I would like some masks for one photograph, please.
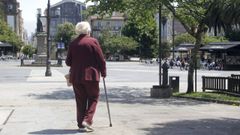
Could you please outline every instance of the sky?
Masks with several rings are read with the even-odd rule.
[[[37,15],[37,9],[40,8],[42,9],[42,13],[47,7],[47,4],[48,0],[17,0],[20,4],[20,8],[22,11],[22,16],[24,20],[23,20],[24,25],[24,29],[28,30],[27,31],[29,36],[31,35],[31,33],[35,32],[36,27]],[[50,5],[56,4],[57,3],[63,0],[50,0]],[[86,0],[79,0],[77,1],[83,2]],[[92,3],[88,3],[87,5],[91,4]]]

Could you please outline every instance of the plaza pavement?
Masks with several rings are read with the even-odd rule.
[[[130,80],[126,81],[112,81],[117,76],[110,76],[116,67],[120,70],[129,64],[115,65],[111,63],[108,67],[109,71],[106,80],[108,91],[113,128],[109,126],[108,116],[102,82],[100,83],[101,91],[100,100],[94,120],[94,126],[95,131],[91,133],[79,133],[77,130],[75,114],[75,104],[73,92],[71,87],[67,87],[64,78],[64,72],[60,72],[59,68],[52,68],[53,77],[44,77],[45,68],[18,67],[10,66],[1,66],[0,69],[4,68],[20,70],[26,69],[30,71],[25,80],[18,82],[8,82],[6,77],[6,82],[0,82],[0,135],[61,135],[79,135],[83,134],[98,135],[240,135],[240,107],[234,106],[182,99],[171,98],[169,99],[153,99],[149,97],[150,91],[149,85],[152,83],[136,82]]]

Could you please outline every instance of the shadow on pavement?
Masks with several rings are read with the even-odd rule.
[[[176,105],[180,106],[185,105],[191,105],[208,104],[208,102],[197,101],[184,99],[172,98],[166,99],[162,99],[150,98],[150,88],[138,88],[123,86],[121,87],[112,87],[107,89],[108,97],[110,103],[132,104],[142,104],[161,105]],[[43,94],[30,94],[26,96],[31,97],[33,97],[37,99],[59,100],[71,100],[75,97],[72,89],[70,88],[67,89],[59,88],[55,91]],[[105,93],[103,89],[101,87],[100,94],[100,101],[106,102],[105,101]]]
[[[208,119],[190,120],[186,120],[173,122],[158,124],[159,123],[152,125],[152,128],[147,128],[141,129],[139,130],[144,130],[146,133],[146,135],[240,135],[240,119],[235,119],[224,118],[220,119]]]
[[[26,95],[29,97],[33,97],[37,99],[41,99],[56,100],[67,100],[74,99],[75,97],[73,92],[74,91],[70,89],[68,90],[60,88],[58,89],[56,90],[58,91],[51,92],[44,94],[34,94],[34,93]]]
[[[141,104],[160,105],[180,105],[178,106],[185,105],[194,105],[203,104],[207,104],[207,102],[196,101],[183,99],[173,98],[163,99],[151,98],[150,95],[150,88],[136,88],[124,86],[124,87],[113,88],[109,88],[107,89],[109,101],[111,103],[133,104]],[[101,96],[100,101],[105,101],[105,94],[103,89],[101,92]]]
[[[79,133],[78,130],[74,129],[45,129],[47,130],[43,130],[34,132],[30,132],[29,134],[42,134],[53,135],[68,134],[75,134]]]

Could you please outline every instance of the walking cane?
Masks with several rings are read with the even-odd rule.
[[[109,106],[107,93],[105,81],[105,78],[103,78],[103,81],[105,93],[106,101],[108,113],[110,125],[108,126],[112,127],[112,124],[111,119]]]

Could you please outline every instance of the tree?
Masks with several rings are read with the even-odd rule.
[[[223,26],[229,26],[232,22],[237,23],[239,22],[239,16],[240,12],[235,11],[239,11],[239,7],[240,3],[238,0],[184,0],[141,0],[141,2],[138,0],[119,0],[115,1],[109,0],[90,0],[99,2],[98,8],[99,12],[103,13],[115,11],[130,12],[133,14],[137,14],[144,17],[149,14],[153,14],[160,10],[162,4],[170,11],[171,11],[175,18],[179,20],[189,34],[195,38],[195,46],[191,54],[191,59],[189,63],[188,78],[188,84],[187,93],[193,92],[193,78],[194,68],[197,61],[197,55],[200,47],[203,41],[203,38],[208,30],[210,28],[215,26],[220,28]],[[224,20],[223,16],[228,17],[228,19]],[[213,9],[220,9],[217,12]],[[217,19],[213,19],[213,17],[216,18],[215,15],[217,15]],[[225,16],[229,13],[232,13],[228,16]],[[227,11],[223,10],[227,9]],[[238,18],[234,17],[238,16]]]
[[[29,56],[29,57],[33,57],[31,56],[36,52],[36,48],[35,48],[31,45],[26,45],[24,46],[23,46],[22,50],[21,48],[22,53]]]
[[[226,38],[230,41],[240,41],[240,29],[232,30],[230,29],[226,31],[225,34]]]
[[[153,17],[151,21],[150,19],[148,23],[153,23],[156,25],[154,25],[150,28],[142,28],[140,23],[133,21],[136,19],[132,18],[130,19],[129,19],[124,27],[123,26],[122,34],[128,37],[130,37],[132,38],[139,43],[138,49],[138,53],[141,58],[150,58],[154,57],[154,50],[156,50],[158,49],[157,44],[157,37],[156,24],[154,18]]]
[[[146,4],[146,0],[141,0],[141,2],[133,0],[119,0],[115,1],[107,0],[89,0],[87,1],[92,1],[99,2],[99,5],[96,7],[91,7],[91,13],[94,14],[98,14],[101,16],[103,16],[107,14],[110,14],[115,11],[120,11],[121,13],[125,13],[125,16],[127,21],[126,25],[123,29],[122,33],[126,36],[131,37],[136,41],[139,43],[138,52],[140,56],[141,57],[146,58],[150,58],[154,57],[154,53],[153,52],[157,45],[157,31],[156,27],[155,14],[157,12],[153,12],[150,10],[145,10],[151,8],[152,8],[158,0],[156,0],[152,1],[145,5],[141,3],[142,1]]]
[[[210,28],[214,28],[215,34],[215,36],[217,32],[220,32],[224,30],[225,32],[232,31],[239,29],[240,17],[240,11],[239,7],[240,5],[240,1],[238,0],[214,0],[210,6],[209,7],[209,11],[206,15],[208,18],[207,23]]]
[[[134,39],[124,36],[111,36],[109,32],[108,31],[104,31],[102,32],[103,34],[99,37],[99,41],[103,50],[104,53],[108,55],[120,54],[123,55],[131,55],[131,51],[137,49],[135,48],[139,45],[138,44]]]
[[[175,43],[174,41],[175,46],[177,46],[182,43],[190,43],[194,44],[195,40],[195,38],[189,34],[187,33],[182,33],[184,34],[177,35],[175,38]]]
[[[235,0],[194,0],[196,1],[188,0],[184,1],[180,0],[175,0],[167,1],[163,1],[164,4],[174,15],[182,24],[188,33],[196,39],[195,46],[192,52],[191,57],[190,64],[188,72],[188,86],[187,93],[189,93],[193,92],[193,79],[194,65],[196,64],[197,60],[197,54],[201,45],[203,44],[203,39],[207,31],[212,27],[216,29],[217,27],[219,30],[223,27],[225,31],[226,26],[231,26],[231,23],[236,21],[237,23],[238,19],[234,19],[234,15],[232,16],[228,16],[228,19],[225,19],[220,16],[225,13],[225,8],[233,7],[235,8],[237,4],[239,7],[239,3]],[[230,14],[231,13],[236,13],[237,9],[233,10],[228,10]],[[176,2],[178,4],[177,7],[173,6],[172,2]],[[217,9],[219,10],[214,10]]]
[[[194,44],[195,42],[195,38],[191,36],[191,35],[187,33],[182,33],[184,34],[177,35],[175,38],[175,46],[177,46],[182,43],[190,43]],[[205,35],[203,38],[203,40],[202,44],[205,45],[212,42],[222,42],[226,41],[226,38],[222,36],[209,36]]]
[[[170,55],[170,43],[168,42],[163,42],[161,47],[162,49],[162,59],[168,58]],[[159,46],[155,48],[158,48],[154,50],[155,52],[156,57],[158,54],[158,50]]]
[[[2,1],[0,1],[0,19],[4,19],[4,5]]]
[[[228,41],[225,37],[221,36],[207,36],[205,35],[203,39],[203,43],[204,45],[208,44],[212,42],[227,42]]]
[[[15,51],[19,51],[20,49],[23,45],[24,44],[21,39],[17,36],[15,32],[13,32],[11,28],[2,20],[0,18],[0,41],[9,43],[10,44],[14,46],[15,50]]]
[[[55,42],[63,42],[65,45],[65,49],[68,49],[68,45],[76,34],[75,33],[75,27],[72,23],[66,22],[66,23],[58,25],[57,29],[57,33],[55,38]]]
[[[211,29],[212,27],[214,30],[215,35],[217,35],[218,32],[220,32],[224,31],[225,33],[226,38],[227,38],[231,41],[239,41],[240,39],[239,35],[240,31],[239,22],[240,24],[240,11],[239,7],[240,5],[240,1],[238,0],[218,0],[220,1],[215,1],[215,2],[210,8],[213,14],[212,15],[210,11],[207,15],[210,19],[207,22]]]

